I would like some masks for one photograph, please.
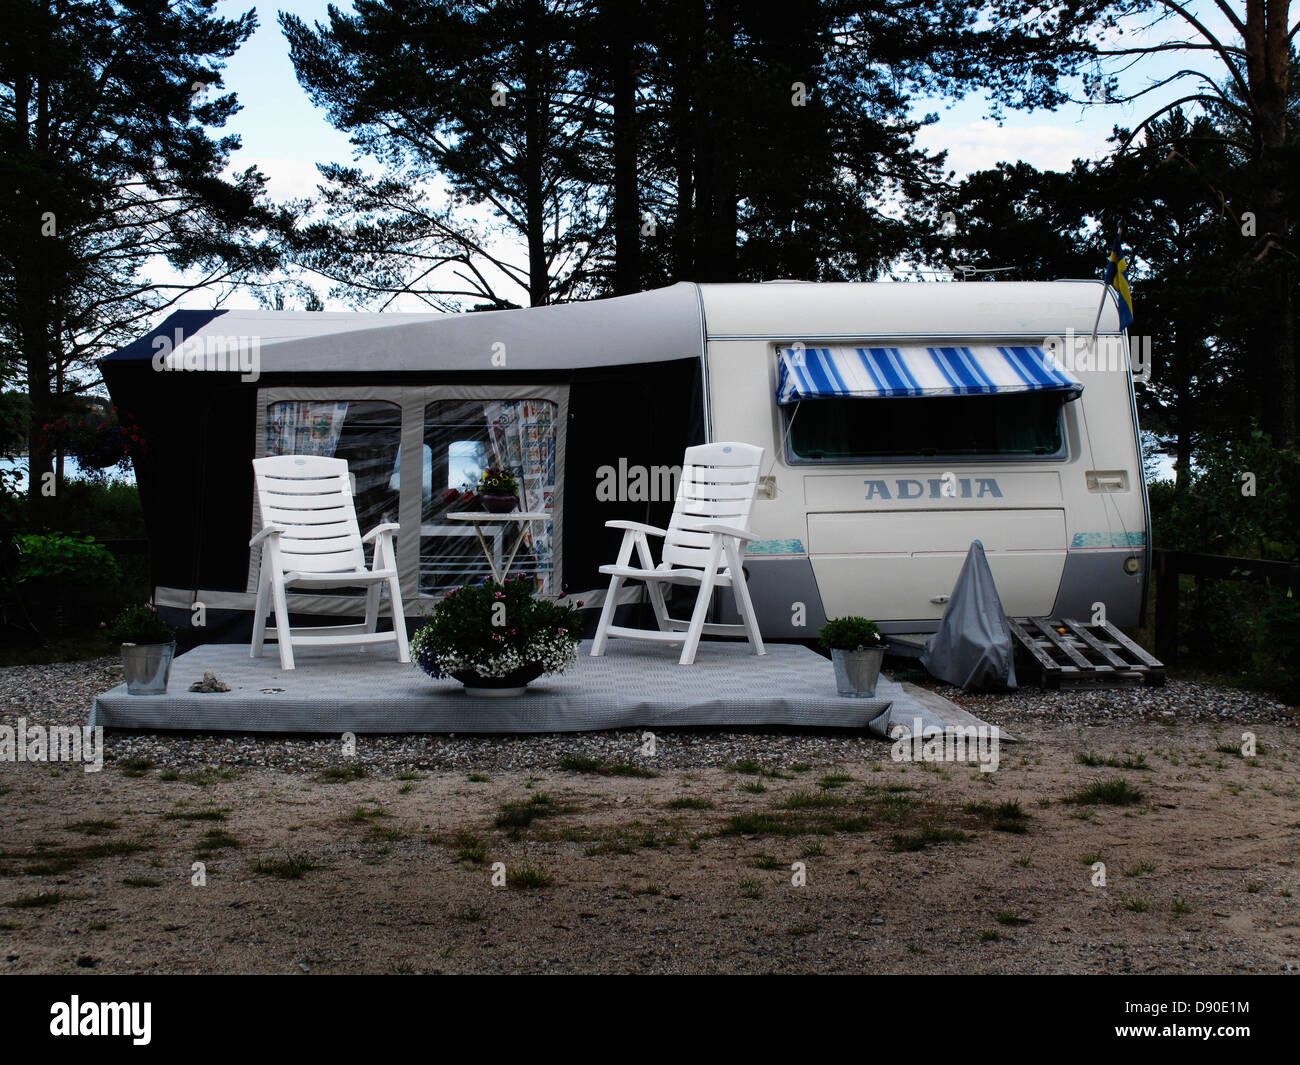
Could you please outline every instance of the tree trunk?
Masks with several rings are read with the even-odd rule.
[[[676,174],[676,216],[674,220],[673,264],[675,280],[699,280],[699,213],[695,207],[698,194],[696,176],[699,168],[694,127],[705,121],[705,108],[701,90],[701,78],[705,24],[702,0],[688,0],[686,16],[676,30],[671,108],[671,135],[674,145],[674,163]]]
[[[615,296],[639,291],[641,280],[640,251],[640,208],[637,168],[638,155],[637,138],[635,47],[633,26],[639,4],[633,3],[631,11],[610,4],[610,42],[609,46],[613,111],[613,199],[615,255],[613,286]]]
[[[524,217],[529,266],[529,297],[531,306],[540,306],[549,303],[550,289],[549,266],[546,255],[546,206],[543,181],[545,137],[548,122],[544,62],[549,43],[541,38],[537,4],[530,2],[525,13],[523,38],[525,82],[523,94],[523,104],[525,111],[525,142],[522,161],[524,193]]]
[[[738,179],[738,96],[743,90],[735,56],[736,24],[735,10],[731,0],[716,0],[713,9],[713,36],[716,42],[716,52],[710,59],[710,68],[717,71],[712,94],[714,104],[710,154],[710,205],[707,235],[708,259],[706,272],[709,280],[717,282],[737,281]]]
[[[1296,442],[1296,374],[1294,309],[1293,300],[1294,266],[1287,247],[1290,227],[1286,207],[1288,176],[1285,160],[1287,131],[1286,116],[1289,64],[1287,0],[1248,0],[1246,14],[1247,79],[1258,111],[1255,126],[1256,154],[1253,163],[1259,253],[1256,268],[1259,280],[1250,348],[1254,383],[1261,400],[1262,426],[1277,447],[1291,448]]]

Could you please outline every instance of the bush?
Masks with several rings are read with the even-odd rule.
[[[56,530],[93,536],[99,539],[141,539],[145,537],[145,529],[138,491],[133,483],[74,480],[59,484],[57,506],[48,517]]]
[[[840,649],[850,651],[862,649],[869,649],[886,646],[875,622],[856,616],[847,616],[830,620],[819,632],[821,646],[828,650]]]
[[[176,636],[174,630],[164,622],[153,607],[148,605],[133,604],[123,609],[105,628],[105,635],[110,643],[163,644],[172,642]]]
[[[18,582],[54,579],[84,582],[87,586],[105,580],[115,582],[121,578],[120,569],[114,556],[91,537],[78,537],[63,533],[21,535],[16,539],[20,553],[17,572]]]
[[[21,534],[15,538],[17,557],[12,584],[5,595],[4,612],[7,620],[42,635],[87,629],[95,626],[118,604],[121,591],[121,570],[113,554],[90,538],[55,532],[36,534]]]
[[[1300,454],[1275,449],[1267,435],[1254,428],[1233,438],[1208,437],[1198,446],[1190,475],[1182,486],[1162,480],[1148,485],[1152,516],[1154,546],[1173,550],[1285,561],[1300,561]],[[1266,688],[1290,699],[1300,698],[1300,683],[1295,664],[1300,661],[1300,601],[1282,590],[1261,584],[1216,579],[1183,577],[1178,642],[1188,650],[1183,664],[1202,671],[1230,673],[1248,684]]]

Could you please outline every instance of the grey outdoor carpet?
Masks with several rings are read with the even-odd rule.
[[[296,670],[281,671],[273,644],[262,659],[251,659],[246,644],[205,644],[175,659],[166,695],[134,696],[120,686],[96,698],[90,724],[121,728],[256,732],[461,733],[564,732],[640,727],[731,726],[801,726],[822,729],[861,729],[888,710],[910,723],[914,717],[933,718],[933,713],[882,675],[875,699],[839,698],[830,661],[799,645],[769,644],[766,656],[752,656],[746,643],[703,643],[693,666],[677,666],[678,648],[613,639],[605,657],[590,658],[588,642],[581,646],[577,664],[566,673],[538,678],[521,697],[488,699],[469,697],[456,680],[432,680],[414,666],[397,663],[391,648],[295,649]],[[233,688],[229,693],[199,694],[187,690],[209,668]]]

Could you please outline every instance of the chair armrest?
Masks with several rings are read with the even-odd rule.
[[[282,534],[288,531],[286,527],[274,524],[266,526],[251,539],[249,543],[250,547],[258,545],[263,540],[272,535],[277,535]]]
[[[378,525],[365,535],[362,539],[362,543],[369,543],[381,535],[386,534],[392,534],[400,531],[400,524],[389,522]]]
[[[757,538],[755,534],[749,531],[722,524],[711,523],[691,526],[689,531],[723,535],[733,537],[746,542],[751,541]]]
[[[637,531],[661,537],[666,536],[666,531],[649,525],[636,522],[621,520],[610,520],[605,523],[606,528],[621,529],[627,531]]]

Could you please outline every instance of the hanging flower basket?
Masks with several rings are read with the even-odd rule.
[[[133,459],[143,454],[145,449],[142,432],[138,426],[128,418],[119,418],[117,408],[113,408],[113,418],[94,417],[84,418],[63,417],[42,426],[42,435],[47,447],[75,458],[79,465],[88,470],[105,470],[115,467],[126,468]]]

